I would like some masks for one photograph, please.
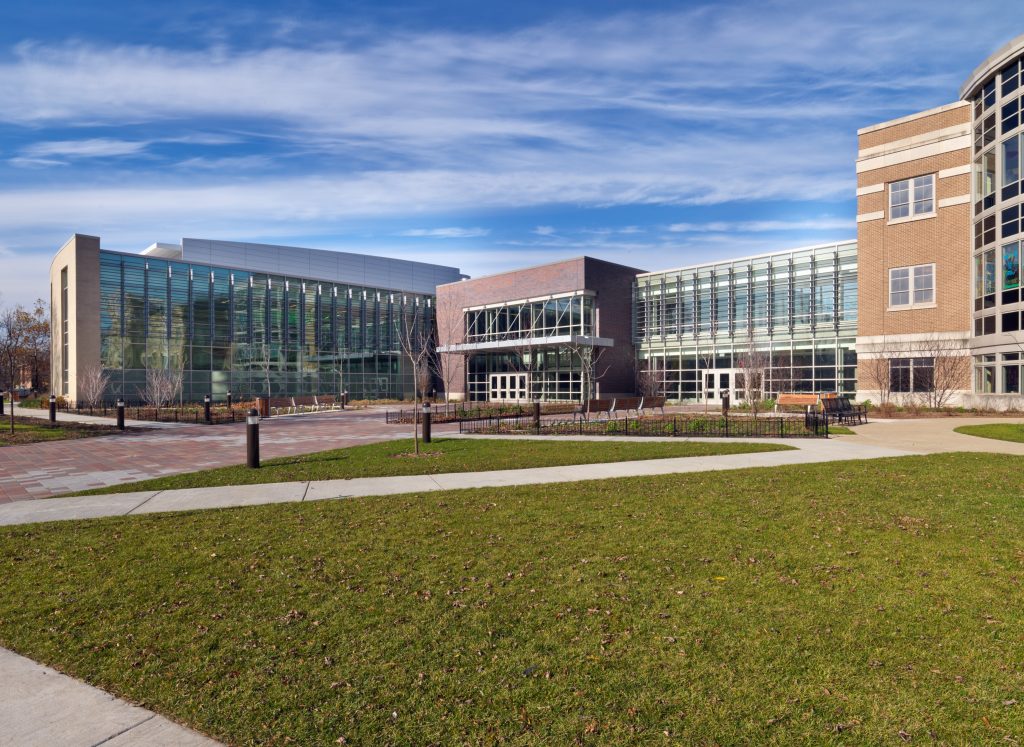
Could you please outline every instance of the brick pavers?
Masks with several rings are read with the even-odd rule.
[[[35,498],[44,498],[72,491],[101,487],[171,474],[243,463],[245,459],[245,424],[185,425],[170,429],[126,433],[110,436],[33,444],[0,448],[0,503]],[[385,424],[383,410],[363,410],[274,418],[262,421],[260,426],[261,456],[265,459],[408,437],[411,426]],[[434,426],[438,432],[452,430],[454,426]]]

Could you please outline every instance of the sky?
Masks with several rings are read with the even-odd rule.
[[[133,252],[185,236],[283,244],[359,252],[454,265],[473,276],[585,254],[649,270],[854,238],[856,129],[956,100],[959,86],[985,57],[1024,29],[1024,4],[977,0],[973,2],[615,2],[608,0],[396,2],[118,2],[6,0],[0,6],[0,304],[27,303],[48,293],[48,262],[67,237],[76,232],[100,236],[104,248]]]

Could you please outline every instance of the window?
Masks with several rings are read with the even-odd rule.
[[[911,267],[893,268],[889,270],[889,308],[913,308],[919,306],[931,306],[935,303],[934,264],[929,264]]]
[[[1002,250],[1003,290],[1014,289],[1020,287],[1020,263],[1019,242],[1013,242],[1003,246]]]
[[[994,242],[996,238],[996,217],[993,213],[982,220],[977,221],[974,228],[975,234],[975,244],[974,248],[977,249],[987,244]]]
[[[1019,82],[1019,72],[1020,60],[1016,60],[1001,70],[1001,78],[1002,82],[1001,93],[1004,97],[1018,88]]]
[[[994,148],[975,159],[975,169],[976,183],[975,187],[976,211],[980,211],[992,207],[995,203],[996,171],[996,157]]]
[[[1010,199],[1019,193],[1019,182],[1021,173],[1020,166],[1020,135],[1002,141],[1002,162],[1003,166],[1002,175],[1002,199]]]
[[[934,173],[905,180],[890,183],[890,212],[889,221],[918,216],[932,215],[935,211],[934,202]]]
[[[1015,235],[1020,232],[1020,205],[1015,205],[1001,211],[1001,217],[1002,225],[1001,234],[1002,238],[1007,238]]]
[[[890,383],[891,391],[895,393],[928,392],[932,390],[934,379],[934,358],[898,358],[890,360]]]

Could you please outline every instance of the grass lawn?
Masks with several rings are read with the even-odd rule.
[[[992,424],[972,425],[958,427],[953,430],[958,433],[980,437],[1013,442],[1024,442],[1024,425],[1016,423],[996,423]]]
[[[906,741],[957,744],[1014,744],[1024,739],[1024,607],[1019,603],[1024,569],[1019,463],[1002,455],[947,454],[896,459],[293,504],[0,528],[0,644],[157,710],[231,744],[512,744],[902,744]]]
[[[785,450],[793,447],[743,442],[639,442],[577,441],[557,443],[524,439],[451,439],[435,438],[430,445],[421,444],[422,456],[414,457],[412,439],[406,439],[266,460],[258,471],[240,465],[181,474],[90,490],[80,495],[153,490],[300,481],[496,470],[680,457],[732,454]]]
[[[118,432],[116,427],[112,426],[61,421],[59,414],[57,427],[51,427],[48,420],[29,417],[15,416],[15,429],[13,435],[10,431],[10,414],[0,417],[0,447],[47,441],[70,439],[112,434]]]

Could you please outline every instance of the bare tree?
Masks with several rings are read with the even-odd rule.
[[[78,384],[77,388],[81,401],[92,407],[96,407],[102,399],[109,383],[109,375],[99,364],[89,364],[79,368],[77,374]]]
[[[663,386],[664,366],[659,366],[658,359],[652,358],[645,361],[636,371],[636,387],[638,394],[644,397],[653,397],[660,396],[663,390]]]
[[[426,328],[424,307],[417,304],[404,307],[398,324],[397,337],[401,351],[410,366],[414,383],[413,418],[414,450],[417,457],[420,453],[419,434],[419,420],[420,384],[424,369],[429,370],[429,362],[433,353],[432,337]]]
[[[764,399],[765,390],[771,365],[770,353],[762,348],[758,348],[752,338],[748,338],[745,351],[738,356],[737,365],[742,381],[736,384],[742,384],[747,402],[751,408],[752,415],[756,420]]]
[[[873,391],[877,391],[880,407],[888,407],[891,400],[892,392],[891,362],[894,357],[890,351],[880,351],[871,353],[869,358],[862,355],[858,357],[859,378]]]
[[[137,389],[140,396],[146,404],[158,409],[173,401],[181,395],[183,380],[183,374],[180,369],[168,368],[164,369],[156,368],[147,368],[146,373],[146,387]]]
[[[596,398],[598,381],[605,376],[612,365],[604,363],[604,356],[607,348],[599,347],[581,342],[572,342],[565,346],[571,354],[579,363],[581,375],[581,403],[587,406],[587,414],[589,418],[589,402]]]
[[[957,393],[970,387],[971,360],[967,351],[959,340],[932,334],[912,345],[915,359],[932,359],[932,371],[930,381],[925,378],[914,382],[914,388],[926,407],[940,409],[947,407]]]
[[[31,311],[21,310],[25,334],[23,357],[23,364],[27,370],[31,388],[40,392],[49,384],[50,372],[50,326],[48,302],[38,298]]]
[[[15,426],[14,415],[14,390],[19,382],[17,381],[24,363],[26,341],[28,337],[27,324],[28,314],[20,306],[0,311],[0,371],[6,378],[4,379],[11,394],[10,421],[10,433],[14,433]]]

